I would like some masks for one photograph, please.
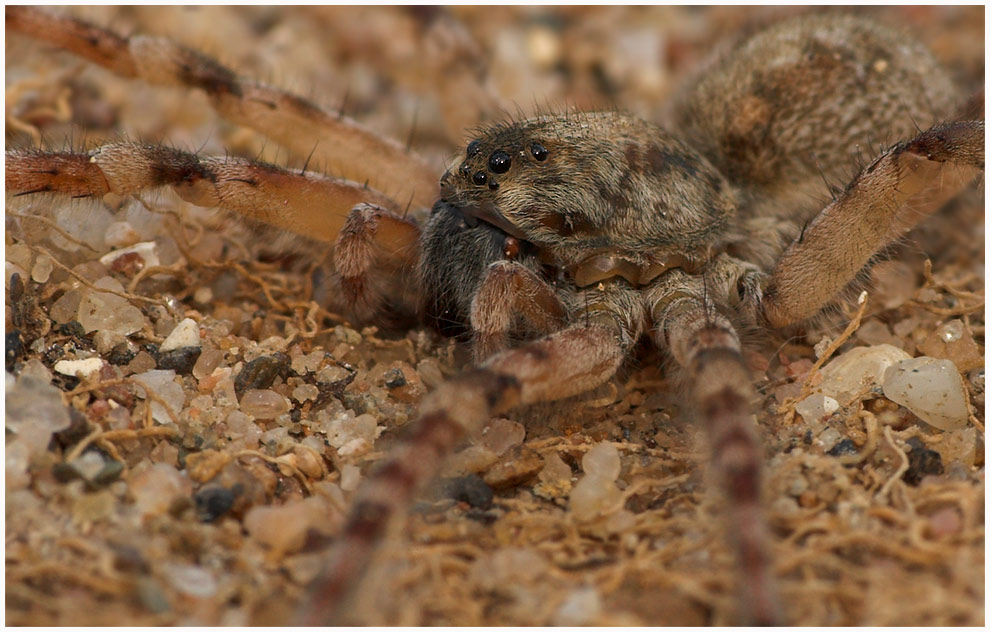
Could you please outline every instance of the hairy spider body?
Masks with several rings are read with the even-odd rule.
[[[299,619],[308,623],[348,620],[349,601],[388,525],[437,473],[445,456],[492,417],[518,406],[562,399],[591,390],[609,380],[643,337],[655,343],[685,374],[696,415],[710,438],[713,465],[728,501],[727,516],[740,563],[740,620],[772,625],[785,619],[776,588],[761,497],[761,449],[749,410],[755,395],[738,331],[787,327],[814,317],[857,277],[874,256],[978,176],[983,168],[983,121],[951,120],[920,132],[914,122],[934,123],[932,111],[947,115],[959,100],[925,49],[858,17],[831,16],[791,20],[756,34],[720,56],[678,101],[670,131],[616,112],[549,115],[489,127],[476,136],[440,180],[439,197],[422,227],[398,212],[400,206],[360,185],[236,160],[222,161],[132,144],[111,145],[83,155],[7,152],[7,190],[95,195],[132,192],[166,183],[193,203],[225,208],[334,243],[332,304],[357,321],[420,315],[444,333],[469,336],[478,365],[440,386],[423,400],[419,419],[395,451],[357,492],[350,515]],[[224,110],[242,111],[237,98],[256,91],[270,102],[285,100],[180,50],[168,52],[162,65],[181,83],[206,90]],[[842,181],[852,153],[876,139],[908,138],[870,160],[821,213],[811,195],[822,194],[821,178]],[[417,175],[408,183],[417,197],[430,187]],[[323,120],[294,100],[290,111]]]

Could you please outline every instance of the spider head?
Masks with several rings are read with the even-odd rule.
[[[479,134],[441,180],[441,199],[513,236],[538,246],[546,261],[560,267],[572,266],[600,254],[642,258],[641,265],[718,246],[735,211],[735,200],[727,181],[705,158],[658,127],[616,113],[583,113],[542,117],[492,127]]]

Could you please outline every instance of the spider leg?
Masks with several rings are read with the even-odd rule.
[[[984,121],[964,121],[938,125],[905,142],[895,145],[862,170],[841,195],[821,212],[783,254],[772,272],[762,298],[762,314],[771,326],[782,327],[812,316],[838,291],[847,285],[879,250],[904,234],[954,196],[984,169]]]
[[[309,172],[305,173],[235,158],[203,157],[160,145],[145,145],[124,142],[105,145],[86,153],[48,153],[31,150],[13,150],[6,153],[5,183],[7,191],[22,194],[51,192],[80,197],[98,197],[108,193],[127,195],[168,185],[183,199],[198,206],[222,208],[305,236],[330,242],[335,240],[349,211],[359,203],[368,203],[395,210],[397,205],[382,194],[354,183]]]
[[[5,24],[8,29],[56,45],[127,78],[139,78],[151,84],[179,86],[204,91],[219,114],[231,121],[260,131],[301,157],[308,156],[331,165],[338,175],[356,182],[365,182],[378,190],[387,190],[394,199],[410,200],[415,207],[428,208],[439,193],[434,169],[399,143],[378,135],[351,119],[325,110],[302,98],[253,80],[242,77],[209,57],[164,38],[142,36],[124,37],[81,20],[58,15],[43,9],[23,7],[5,7]]]
[[[780,625],[782,620],[780,603],[775,582],[761,497],[762,475],[762,449],[752,420],[751,405],[754,396],[751,377],[741,354],[739,338],[729,320],[697,299],[685,298],[668,303],[664,308],[654,311],[658,343],[667,347],[680,366],[685,369],[691,380],[694,400],[711,444],[712,460],[729,504],[728,522],[739,562],[742,615],[748,622],[760,625]]]
[[[498,353],[482,365],[443,384],[423,400],[420,417],[403,443],[357,492],[348,521],[331,550],[329,563],[323,577],[313,585],[309,601],[300,612],[305,624],[327,624],[331,619],[344,617],[365,568],[392,518],[401,513],[425,484],[435,476],[444,458],[464,436],[479,430],[489,418],[519,405],[561,399],[583,392],[604,383],[616,370],[634,339],[630,332],[610,318],[595,320],[588,326],[573,326],[517,348]]]
[[[475,362],[479,363],[508,346],[508,335],[515,316],[521,317],[527,325],[527,330],[546,335],[564,326],[566,313],[564,307],[550,286],[530,270],[517,262],[509,261],[498,261],[489,266],[472,301],[470,319],[473,338]]]
[[[413,315],[417,306],[415,287],[408,284],[418,261],[418,245],[420,231],[416,224],[386,209],[361,203],[350,212],[336,240],[332,257],[335,269],[340,278],[340,289],[348,311],[357,321],[365,321],[380,313],[385,302],[398,303],[401,312]]]

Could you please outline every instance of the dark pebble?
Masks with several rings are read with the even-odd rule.
[[[58,483],[68,483],[74,480],[82,480],[86,483],[86,487],[90,492],[104,487],[117,480],[125,468],[121,462],[104,457],[104,466],[92,479],[88,479],[84,476],[70,463],[57,463],[52,468],[52,475]]]
[[[181,375],[185,375],[189,374],[200,355],[202,351],[201,347],[194,347],[183,347],[162,353],[158,356],[156,364],[157,368],[163,370],[172,370]]]
[[[57,328],[57,332],[83,342],[89,342],[86,338],[86,331],[80,322],[75,320],[62,324]]]
[[[5,366],[7,372],[13,372],[16,361],[25,354],[26,349],[20,331],[15,329],[5,334]]]
[[[234,492],[224,487],[216,486],[206,486],[199,490],[193,497],[199,519],[204,522],[212,522],[223,516],[232,508],[236,496]]]
[[[492,488],[484,482],[482,478],[474,473],[466,476],[443,480],[440,484],[441,496],[464,502],[475,508],[486,509],[491,507],[494,494]]]
[[[107,459],[103,468],[90,482],[93,487],[103,487],[117,480],[124,471],[124,466],[122,462],[112,459]]]
[[[907,445],[911,447],[911,451],[907,453],[909,461],[909,468],[903,476],[903,480],[910,485],[917,486],[926,475],[938,475],[945,472],[940,453],[930,449],[917,437],[913,437],[907,440]]]
[[[62,430],[54,433],[53,438],[56,443],[61,447],[65,449],[77,443],[90,433],[90,426],[88,421],[83,413],[70,406],[68,408],[70,420],[70,425]]]
[[[122,342],[113,347],[107,359],[110,364],[121,366],[129,363],[137,356],[137,350],[133,349],[128,342]]]
[[[67,463],[61,462],[55,464],[52,468],[52,474],[56,481],[60,483],[67,483],[82,477],[76,469],[76,468]]]
[[[239,393],[253,389],[266,389],[270,387],[278,376],[287,372],[291,364],[289,356],[283,353],[276,353],[269,356],[262,356],[245,364],[241,371],[235,379],[235,391]]]
[[[384,380],[385,386],[391,389],[400,387],[406,385],[407,381],[401,369],[397,368],[393,368],[384,373]]]
[[[845,438],[832,447],[827,453],[832,456],[854,455],[858,453],[855,443],[851,439]]]

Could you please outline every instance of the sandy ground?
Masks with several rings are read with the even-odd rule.
[[[393,445],[398,428],[413,419],[420,396],[466,363],[465,349],[426,330],[391,333],[353,327],[313,303],[313,265],[223,214],[192,208],[167,191],[135,198],[81,201],[36,197],[8,199],[6,312],[8,391],[6,502],[6,621],[14,625],[271,624],[286,623],[340,525],[356,483]],[[656,351],[646,349],[607,388],[565,406],[518,411],[461,449],[448,473],[477,472],[481,479],[435,486],[391,536],[370,574],[356,611],[366,623],[422,625],[594,624],[673,625],[729,624],[734,621],[736,569],[721,511],[723,501],[706,474],[707,452],[674,379],[660,371]],[[822,422],[793,412],[821,339],[839,339],[846,322],[753,351],[760,396],[756,419],[765,442],[767,507],[779,581],[789,621],[802,625],[984,625],[983,227],[982,190],[968,194],[898,249],[898,261],[881,265],[861,324],[834,354],[890,343],[913,356],[949,357],[959,364],[973,414],[964,431],[939,432],[874,389],[861,393]],[[296,91],[411,145],[441,172],[445,158],[458,150],[478,117],[419,55],[423,28],[410,12],[387,9],[79,8],[75,12],[119,32],[165,35],[208,53],[240,72]],[[463,7],[453,11],[487,65],[488,88],[525,114],[538,107],[618,107],[652,120],[663,118],[663,104],[720,39],[787,10]],[[297,167],[304,162],[255,133],[219,120],[202,95],[123,80],[66,54],[11,34],[7,39],[7,146],[89,147],[124,135],[222,155],[224,151]],[[140,277],[126,267],[113,271],[144,325],[117,354],[64,318],[66,293],[82,294],[107,271],[95,262],[110,249],[101,241],[109,222],[125,220],[163,253],[159,274]],[[983,7],[873,10],[875,17],[916,33],[968,91],[983,85]],[[172,358],[182,392],[174,419],[129,378],[164,366],[157,348],[184,317],[196,320],[202,337],[200,358]],[[49,446],[30,450],[9,410],[25,371],[54,385],[42,394],[73,411]],[[618,449],[618,502],[598,517],[576,516],[568,497],[587,452],[604,441]],[[104,357],[104,370],[88,381],[51,372],[56,361]],[[273,375],[248,384],[246,364],[279,353]],[[341,420],[371,438],[356,447],[331,444]],[[278,395],[248,406],[234,384]],[[11,271],[37,279],[13,288]],[[51,223],[80,234],[63,237]]]

